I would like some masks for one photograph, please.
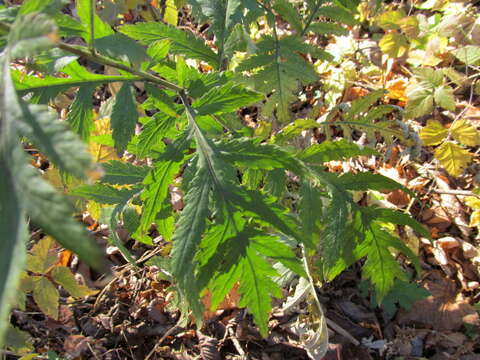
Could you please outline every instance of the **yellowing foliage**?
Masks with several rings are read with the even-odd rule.
[[[444,143],[435,150],[435,156],[439,161],[442,166],[446,169],[448,173],[454,176],[460,176],[463,172],[465,168],[472,159],[472,154],[458,145],[449,141]]]

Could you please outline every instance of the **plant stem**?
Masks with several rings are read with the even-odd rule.
[[[75,46],[62,42],[58,42],[56,47],[73,54],[84,58],[90,61],[103,65],[109,66],[129,73],[138,76],[142,80],[156,84],[162,87],[179,93],[183,90],[183,88],[172,83],[157,76],[144,71],[135,69],[131,67],[118,62],[97,53],[93,53],[83,46]],[[10,31],[11,27],[10,25],[0,21],[0,30]]]
[[[95,29],[94,24],[96,5],[96,0],[90,0],[90,43],[89,45],[92,55],[95,55]]]

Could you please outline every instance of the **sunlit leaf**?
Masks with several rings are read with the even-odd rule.
[[[427,125],[423,127],[420,133],[420,137],[423,142],[425,146],[437,145],[443,142],[448,134],[449,131],[437,120],[428,120]]]
[[[479,131],[470,124],[469,124],[467,120],[463,119],[458,120],[454,121],[449,130],[453,138],[462,144],[469,146],[476,146],[480,145],[480,135]]]
[[[460,176],[463,172],[466,166],[468,165],[472,158],[472,154],[458,145],[452,142],[448,141],[439,146],[435,151],[435,157],[439,160],[441,165],[448,171],[448,173],[454,176]]]

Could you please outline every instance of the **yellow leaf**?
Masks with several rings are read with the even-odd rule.
[[[379,46],[383,53],[387,54],[392,58],[396,58],[401,56],[405,53],[409,46],[408,42],[405,36],[401,34],[395,33],[388,33],[383,36],[379,43]]]
[[[480,145],[480,136],[479,131],[469,124],[467,120],[461,119],[463,120],[458,120],[454,122],[450,128],[450,131],[454,139],[463,144],[469,146],[476,146]]]
[[[47,273],[49,269],[57,262],[57,256],[49,251],[53,243],[53,239],[49,236],[45,236],[36,244],[32,248],[30,253],[27,257],[27,270],[33,272],[41,274]]]
[[[420,137],[423,142],[425,146],[437,145],[441,143],[445,138],[448,134],[448,129],[445,128],[439,121],[435,120],[428,120],[427,125],[422,129],[420,133]]]
[[[406,102],[408,100],[406,94],[407,81],[403,78],[397,78],[399,79],[394,79],[389,81],[386,83],[386,87],[388,91],[387,97],[391,99],[395,99]]]
[[[53,269],[52,273],[52,277],[54,281],[61,285],[71,296],[76,297],[83,297],[97,293],[97,291],[89,288],[83,285],[78,283],[73,274],[68,267],[64,266],[58,266]]]
[[[178,21],[178,11],[174,0],[166,0],[165,5],[164,21],[168,24],[170,24],[174,26],[176,26]]]
[[[480,198],[474,196],[470,196],[466,198],[465,197],[465,201],[466,205],[473,209],[477,209],[480,210]]]
[[[35,302],[38,306],[41,311],[45,314],[56,320],[58,319],[58,315],[59,295],[58,291],[55,287],[45,276],[39,276],[35,278],[33,293],[33,298]]]
[[[452,142],[445,142],[435,150],[435,157],[439,160],[441,165],[447,170],[447,172],[453,176],[457,176],[461,175],[464,169],[471,160],[473,155],[466,150]]]
[[[89,151],[93,157],[95,162],[105,162],[111,160],[121,160],[117,155],[116,151],[113,146],[111,146],[100,144],[93,139],[91,139],[88,147]],[[94,122],[95,128],[92,133],[92,137],[111,134],[110,123],[110,118],[102,118]]]
[[[475,210],[471,215],[470,221],[470,225],[468,225],[472,227],[475,226],[480,226],[480,210]]]

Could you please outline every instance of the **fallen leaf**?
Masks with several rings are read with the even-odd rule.
[[[478,322],[478,315],[475,310],[458,290],[454,280],[446,279],[440,272],[435,271],[431,273],[421,285],[432,294],[424,299],[417,301],[408,312],[402,310],[399,314],[398,319],[399,323],[403,325],[413,323],[417,323],[429,327],[438,331],[443,330],[457,330],[463,325],[464,319],[468,319],[470,323]]]

